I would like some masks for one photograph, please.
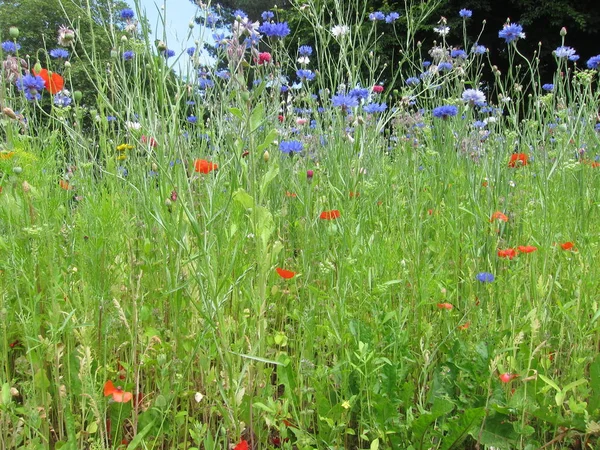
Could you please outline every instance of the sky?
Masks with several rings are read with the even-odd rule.
[[[210,33],[206,33],[200,25],[196,24],[191,31],[191,36],[188,37],[190,30],[189,25],[196,15],[198,11],[198,7],[188,0],[138,0],[140,9],[145,13],[152,30],[151,41],[157,40],[165,40],[169,49],[175,50],[179,56],[181,51],[194,46],[194,42],[210,39]],[[180,59],[180,73],[185,72],[188,59],[187,55],[182,55]],[[128,0],[133,9],[134,0]],[[163,28],[163,18],[165,23]]]

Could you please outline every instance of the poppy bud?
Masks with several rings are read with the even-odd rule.
[[[565,36],[567,35],[567,31],[566,27],[562,27],[560,31],[560,36],[564,37]]]
[[[82,92],[78,90],[77,90],[73,92],[73,96],[74,100],[78,103],[81,101],[82,97]]]
[[[127,36],[123,35],[121,38],[122,43],[123,42],[127,42],[128,40]]]
[[[268,162],[270,157],[268,150],[267,152],[266,150],[263,154],[263,158],[265,162]]]
[[[306,174],[308,182],[311,182],[314,175],[314,174],[313,170],[307,170]]]
[[[27,193],[31,191],[31,187],[27,181],[23,181],[22,186],[23,192]]]
[[[250,94],[246,91],[243,91],[241,94],[242,99],[246,102],[248,102],[250,98]]]
[[[37,61],[33,69],[34,73],[38,73],[41,72],[42,68],[41,63],[38,61]]]
[[[157,172],[158,171],[158,167],[156,163],[152,163],[151,167],[154,172]]]
[[[71,67],[71,63],[69,61],[65,61],[64,65],[65,69],[69,69]]]
[[[9,27],[9,34],[11,38],[16,39],[19,37],[19,30],[16,26],[13,26]]]
[[[23,170],[20,166],[16,166],[14,167],[13,168],[13,172],[16,174],[21,174]]]
[[[15,113],[12,109],[8,107],[4,107],[2,111],[3,111],[4,114],[10,118],[15,120],[17,119],[17,115]]]
[[[112,59],[116,59],[118,57],[118,53],[116,49],[112,48],[110,52],[110,56]]]
[[[167,46],[165,42],[161,41],[158,41],[156,45],[157,45],[157,49],[161,52],[165,51],[167,50]]]

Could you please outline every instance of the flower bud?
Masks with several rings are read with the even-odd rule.
[[[8,107],[4,107],[2,111],[3,111],[4,114],[10,118],[15,120],[17,119],[17,115],[15,113],[12,109]]]
[[[20,166],[16,166],[14,167],[13,168],[13,173],[17,174],[21,174],[23,170]]]
[[[560,36],[564,37],[565,36],[567,35],[567,31],[566,27],[562,27],[560,31]]]
[[[23,181],[22,186],[23,192],[27,193],[31,191],[31,187],[29,183],[27,181]]]
[[[42,68],[41,64],[38,60],[34,66],[33,71],[34,73],[38,73],[41,72]]]
[[[263,160],[266,162],[268,162],[270,157],[268,150],[267,152],[266,150],[263,154]]]
[[[117,58],[118,56],[118,52],[115,48],[111,49],[110,53],[110,57],[113,59]]]
[[[313,178],[314,174],[313,170],[307,170],[306,174],[308,182],[311,182]]]
[[[73,92],[73,98],[78,104],[81,101],[82,97],[82,92],[78,90],[77,90]]]
[[[156,45],[157,45],[157,49],[161,52],[165,51],[167,50],[167,46],[165,42],[163,41],[158,41]]]
[[[127,42],[128,40],[127,36],[125,35],[124,34],[121,38],[122,43],[123,42]]]
[[[65,69],[70,69],[71,67],[71,63],[69,61],[65,61],[64,65]]]
[[[9,27],[9,36],[14,39],[17,39],[19,36],[19,30],[16,26],[13,26]]]

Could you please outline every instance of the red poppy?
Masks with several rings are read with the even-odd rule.
[[[458,329],[463,330],[463,331],[468,329],[470,326],[470,322],[466,322],[463,324],[458,326]]]
[[[320,219],[327,220],[334,220],[339,218],[341,214],[339,210],[332,210],[330,211],[323,211],[320,215]]]
[[[297,194],[292,192],[286,191],[286,197],[297,197]]]
[[[141,143],[146,144],[148,144],[150,147],[155,148],[158,146],[158,143],[155,138],[142,135],[141,138]]]
[[[384,91],[384,87],[380,85],[375,85],[374,87],[373,85],[372,91],[376,93],[382,93]]]
[[[194,163],[195,171],[200,173],[207,174],[214,170],[218,170],[218,165],[216,164],[203,159],[196,159]]]
[[[509,219],[508,218],[505,214],[499,211],[497,211],[493,213],[490,219],[490,222],[493,222],[494,220],[498,220],[506,222],[508,222]]]
[[[569,241],[561,244],[560,245],[563,250],[576,250],[573,243]]]
[[[514,379],[519,377],[519,375],[515,374],[508,373],[504,373],[499,375],[499,378],[502,383],[508,383]]]
[[[104,397],[111,396],[115,402],[121,403],[125,403],[130,401],[133,397],[132,392],[125,392],[119,387],[115,387],[113,383],[110,380],[105,383],[104,388]]]
[[[438,303],[436,308],[448,310],[449,311],[453,309],[453,305],[449,303]]]
[[[280,277],[285,279],[289,279],[293,278],[296,274],[295,272],[289,270],[278,268],[276,268],[276,270]]]
[[[248,450],[249,448],[248,442],[247,441],[242,439],[234,448],[234,450]]]
[[[360,193],[358,192],[350,191],[349,195],[351,199],[352,198],[359,197],[360,195]]]
[[[46,69],[41,69],[37,74],[34,69],[33,73],[36,75],[41,77],[44,81],[45,87],[51,94],[55,94],[63,90],[64,86],[64,81],[63,77],[56,73],[50,72]]]
[[[517,246],[518,250],[523,253],[531,253],[537,251],[537,247],[533,246]]]
[[[513,153],[509,161],[508,166],[513,168],[516,167],[524,166],[528,164],[528,157],[526,154],[522,153]]]
[[[497,253],[498,257],[512,259],[517,256],[517,254],[516,250],[512,248],[501,250],[500,248]]]

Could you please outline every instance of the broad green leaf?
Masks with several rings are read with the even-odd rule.
[[[155,421],[154,420],[148,424],[136,435],[135,436],[129,444],[127,448],[127,450],[135,450],[143,441],[146,435],[151,431],[154,426]]]
[[[449,433],[443,438],[443,442],[439,449],[444,450],[457,449],[467,436],[472,429],[480,427],[485,414],[485,407],[468,409],[461,414],[459,420],[448,423]]]
[[[250,209],[254,207],[254,201],[252,197],[242,188],[238,188],[233,194],[233,199],[239,203],[246,209]]]

